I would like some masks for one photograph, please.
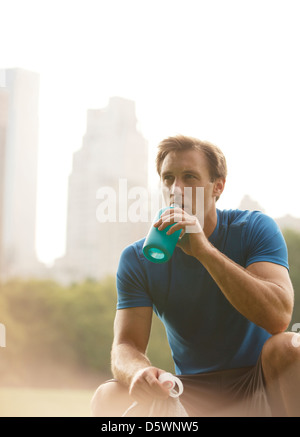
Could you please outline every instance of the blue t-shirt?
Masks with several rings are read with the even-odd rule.
[[[147,261],[142,252],[144,238],[125,248],[121,255],[117,275],[117,287],[118,295],[117,310],[131,307],[150,306],[162,321],[165,327],[177,374],[192,374],[255,365],[264,343],[271,336],[268,332],[250,321],[241,314],[230,304],[208,272],[197,259],[185,253],[177,246],[172,257],[167,263],[157,264]],[[265,261],[283,265],[288,269],[287,247],[281,232],[274,220],[259,211],[217,210],[217,225],[209,240],[216,248],[232,260],[245,268],[255,262]]]

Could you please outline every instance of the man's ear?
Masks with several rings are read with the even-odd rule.
[[[226,179],[224,178],[217,178],[214,182],[213,195],[217,198],[219,198],[221,195],[225,187]]]

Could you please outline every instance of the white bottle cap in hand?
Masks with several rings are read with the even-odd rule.
[[[180,379],[176,377],[172,374],[168,372],[166,372],[162,374],[158,378],[161,383],[164,383],[168,382],[169,384],[168,388],[170,389],[170,396],[173,397],[177,397],[181,395],[183,391],[183,385]],[[175,386],[177,385],[178,387],[178,391],[175,390]]]

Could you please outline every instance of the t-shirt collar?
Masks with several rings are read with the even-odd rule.
[[[211,244],[214,244],[216,241],[218,234],[220,218],[220,210],[216,209],[217,215],[217,223],[214,230],[210,236],[209,236],[208,240],[209,240]]]

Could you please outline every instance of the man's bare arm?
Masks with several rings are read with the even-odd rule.
[[[152,318],[152,307],[136,307],[134,308],[128,308],[117,311],[114,324],[114,338],[111,356],[112,371],[114,376],[119,382],[129,386],[134,375],[140,369],[151,366],[151,364],[145,353],[148,343],[150,334]]]
[[[150,361],[145,354],[149,339],[152,319],[152,307],[137,307],[118,310],[116,314],[114,326],[114,339],[112,348],[111,359],[112,371],[115,378],[121,383],[129,387],[129,392],[135,400],[142,401],[155,397],[164,399],[168,397],[169,392],[158,380],[159,375],[165,372],[151,365]]]
[[[246,270],[230,260],[215,248],[211,248],[205,255],[201,257],[201,261],[218,285],[225,296],[234,307],[242,314],[257,325],[262,327],[272,334],[283,332],[287,327],[290,321],[293,307],[293,288],[286,268],[280,265],[267,262],[259,262],[251,264]]]

